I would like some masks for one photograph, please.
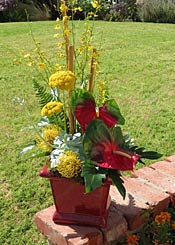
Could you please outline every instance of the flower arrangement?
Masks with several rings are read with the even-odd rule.
[[[80,182],[85,185],[86,192],[89,192],[102,185],[106,178],[110,178],[116,186],[121,195],[125,198],[126,192],[123,183],[121,171],[133,171],[137,162],[143,163],[143,158],[158,159],[161,155],[153,151],[145,151],[145,149],[134,145],[128,134],[123,135],[121,125],[124,125],[125,120],[121,113],[117,102],[110,96],[107,88],[107,84],[99,80],[98,75],[98,52],[92,44],[92,28],[89,26],[88,17],[78,48],[75,48],[75,38],[74,30],[70,28],[70,22],[73,27],[73,22],[68,14],[69,9],[63,0],[60,6],[61,17],[57,19],[55,29],[59,32],[54,35],[59,41],[57,46],[59,50],[58,54],[59,58],[63,57],[64,64],[56,64],[54,69],[51,62],[46,59],[40,48],[40,43],[35,41],[36,49],[40,59],[38,66],[44,70],[46,75],[47,81],[46,87],[41,85],[35,78],[34,83],[34,89],[41,105],[41,118],[38,125],[34,126],[36,133],[35,141],[23,149],[21,153],[22,155],[35,147],[40,151],[32,155],[32,157],[43,156],[47,156],[50,167],[51,174],[60,178],[68,178]],[[35,65],[36,61],[31,59],[29,54],[23,55],[29,66]],[[97,1],[93,1],[92,5],[94,9],[94,17],[97,8],[101,8]],[[72,9],[72,15],[77,11],[82,11],[78,7]]]
[[[128,245],[173,245],[175,242],[175,211],[173,207],[170,207],[169,209],[158,214],[156,216],[149,219],[148,223],[144,224],[141,230],[137,233],[132,233],[128,235],[124,242],[119,244]]]

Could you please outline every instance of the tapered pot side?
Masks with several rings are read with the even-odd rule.
[[[88,193],[85,193],[85,187],[83,184],[74,181],[70,179],[56,177],[51,175],[46,166],[40,173],[40,177],[48,178],[50,181],[54,202],[56,210],[53,216],[53,221],[58,224],[60,223],[67,224],[88,225],[90,226],[105,227],[107,223],[107,219],[110,203],[109,188],[110,190],[111,181],[110,179],[106,179],[103,185]]]

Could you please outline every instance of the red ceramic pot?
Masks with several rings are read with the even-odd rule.
[[[104,184],[93,191],[89,193],[85,193],[85,189],[84,185],[69,179],[61,178],[50,175],[52,174],[48,171],[48,167],[46,164],[40,173],[40,176],[43,177],[48,178],[50,181],[53,196],[56,210],[53,216],[53,220],[55,223],[72,224],[87,225],[92,226],[105,227],[107,223],[107,218],[110,201],[109,192],[111,181],[107,179]]]

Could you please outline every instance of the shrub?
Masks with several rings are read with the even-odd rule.
[[[143,3],[144,4],[139,5],[138,9],[138,13],[141,20],[142,21],[146,22],[165,23],[175,23],[175,1],[173,0],[148,0]]]
[[[123,0],[116,4],[111,5],[109,11],[106,16],[106,20],[116,21],[120,21],[131,20],[136,21],[138,20],[137,9],[136,0]]]
[[[9,0],[7,1],[2,1],[0,5],[0,22],[15,22],[26,21],[27,19],[27,14],[29,19],[30,20],[34,21],[37,20],[45,20],[50,18],[50,16],[48,8],[46,6],[30,0],[22,1]]]

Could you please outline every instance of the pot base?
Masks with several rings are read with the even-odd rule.
[[[84,225],[91,226],[102,227],[102,228],[106,227],[107,221],[107,212],[105,215],[101,216],[88,215],[78,214],[61,214],[56,211],[55,211],[53,215],[53,219],[54,223],[59,224],[67,224]]]

